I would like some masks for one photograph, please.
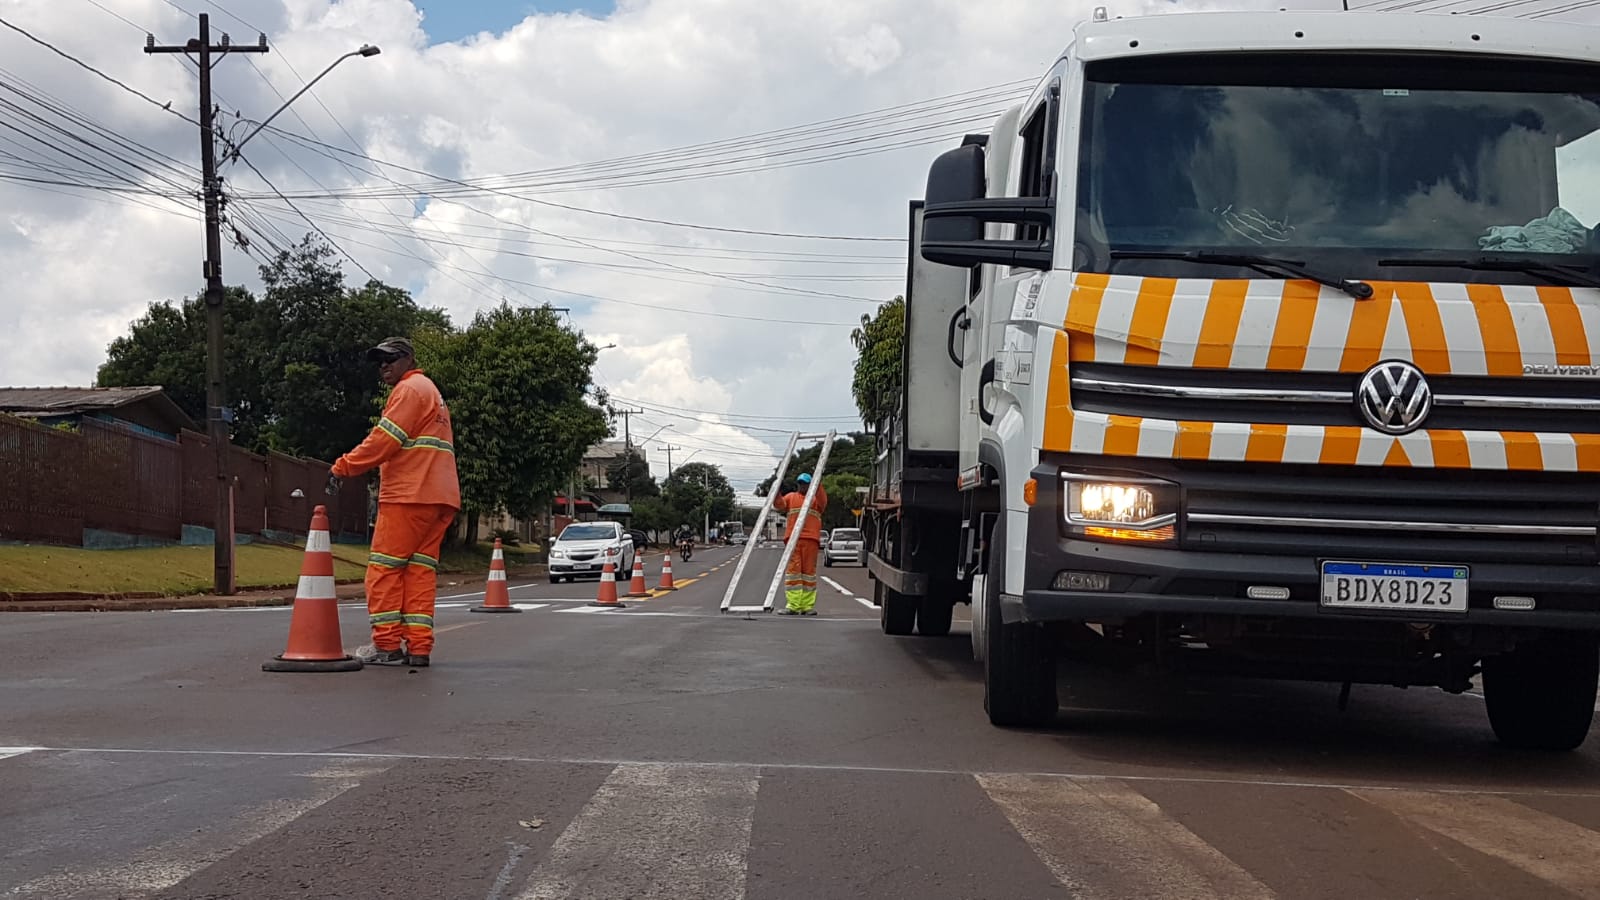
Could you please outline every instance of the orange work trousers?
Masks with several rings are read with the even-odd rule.
[[[787,608],[796,612],[812,611],[815,607],[817,588],[817,567],[820,545],[819,541],[802,537],[796,545],[788,565],[784,579]]]
[[[428,655],[432,650],[438,559],[444,536],[456,513],[453,507],[437,504],[387,503],[379,506],[365,581],[373,643],[380,650],[399,650],[403,639],[409,654]]]

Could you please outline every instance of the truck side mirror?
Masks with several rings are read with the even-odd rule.
[[[937,157],[930,169],[925,192],[925,202],[929,207],[937,204],[962,203],[981,199],[986,196],[985,148],[977,143],[967,143],[960,147],[946,152]],[[983,226],[977,218],[955,217],[924,223],[923,242],[961,242],[977,240],[983,238]]]

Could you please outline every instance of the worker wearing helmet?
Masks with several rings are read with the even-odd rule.
[[[377,425],[359,446],[337,459],[331,470],[335,480],[378,468],[380,475],[379,507],[365,581],[373,643],[356,654],[366,664],[428,666],[432,649],[438,559],[444,537],[461,504],[450,413],[435,384],[417,368],[410,340],[390,337],[368,351],[368,359],[378,364],[380,378],[392,389]]]
[[[827,495],[821,484],[812,485],[812,477],[808,472],[797,477],[797,490],[774,495],[773,510],[787,514],[785,540],[790,540],[798,527],[800,537],[790,558],[785,577],[786,607],[781,614],[788,615],[814,616],[817,585],[817,564],[820,548],[822,518],[827,506]],[[809,488],[816,492],[802,520],[801,512],[805,504],[805,492]]]

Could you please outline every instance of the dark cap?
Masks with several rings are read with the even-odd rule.
[[[402,337],[391,337],[385,339],[374,347],[368,350],[366,356],[370,361],[383,361],[399,356],[407,356],[414,357],[413,345],[409,339]]]

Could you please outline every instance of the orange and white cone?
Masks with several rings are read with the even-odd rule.
[[[666,591],[672,591],[677,589],[674,583],[671,562],[671,554],[669,553],[664,556],[661,578],[657,590]]]
[[[496,538],[488,578],[485,587],[484,601],[481,605],[471,608],[470,612],[491,613],[519,613],[524,611],[512,605],[510,601],[501,539]]]
[[[649,590],[646,583],[642,559],[636,556],[633,564],[632,575],[628,597],[633,598],[649,597]]]
[[[360,670],[363,666],[362,662],[344,652],[341,638],[333,559],[331,551],[330,527],[325,506],[318,505],[314,510],[309,531],[291,619],[285,652],[263,664],[263,672],[336,672]]]
[[[608,560],[604,565],[601,576],[596,600],[592,602],[590,606],[617,609],[626,607],[618,599],[615,574],[615,565]]]

